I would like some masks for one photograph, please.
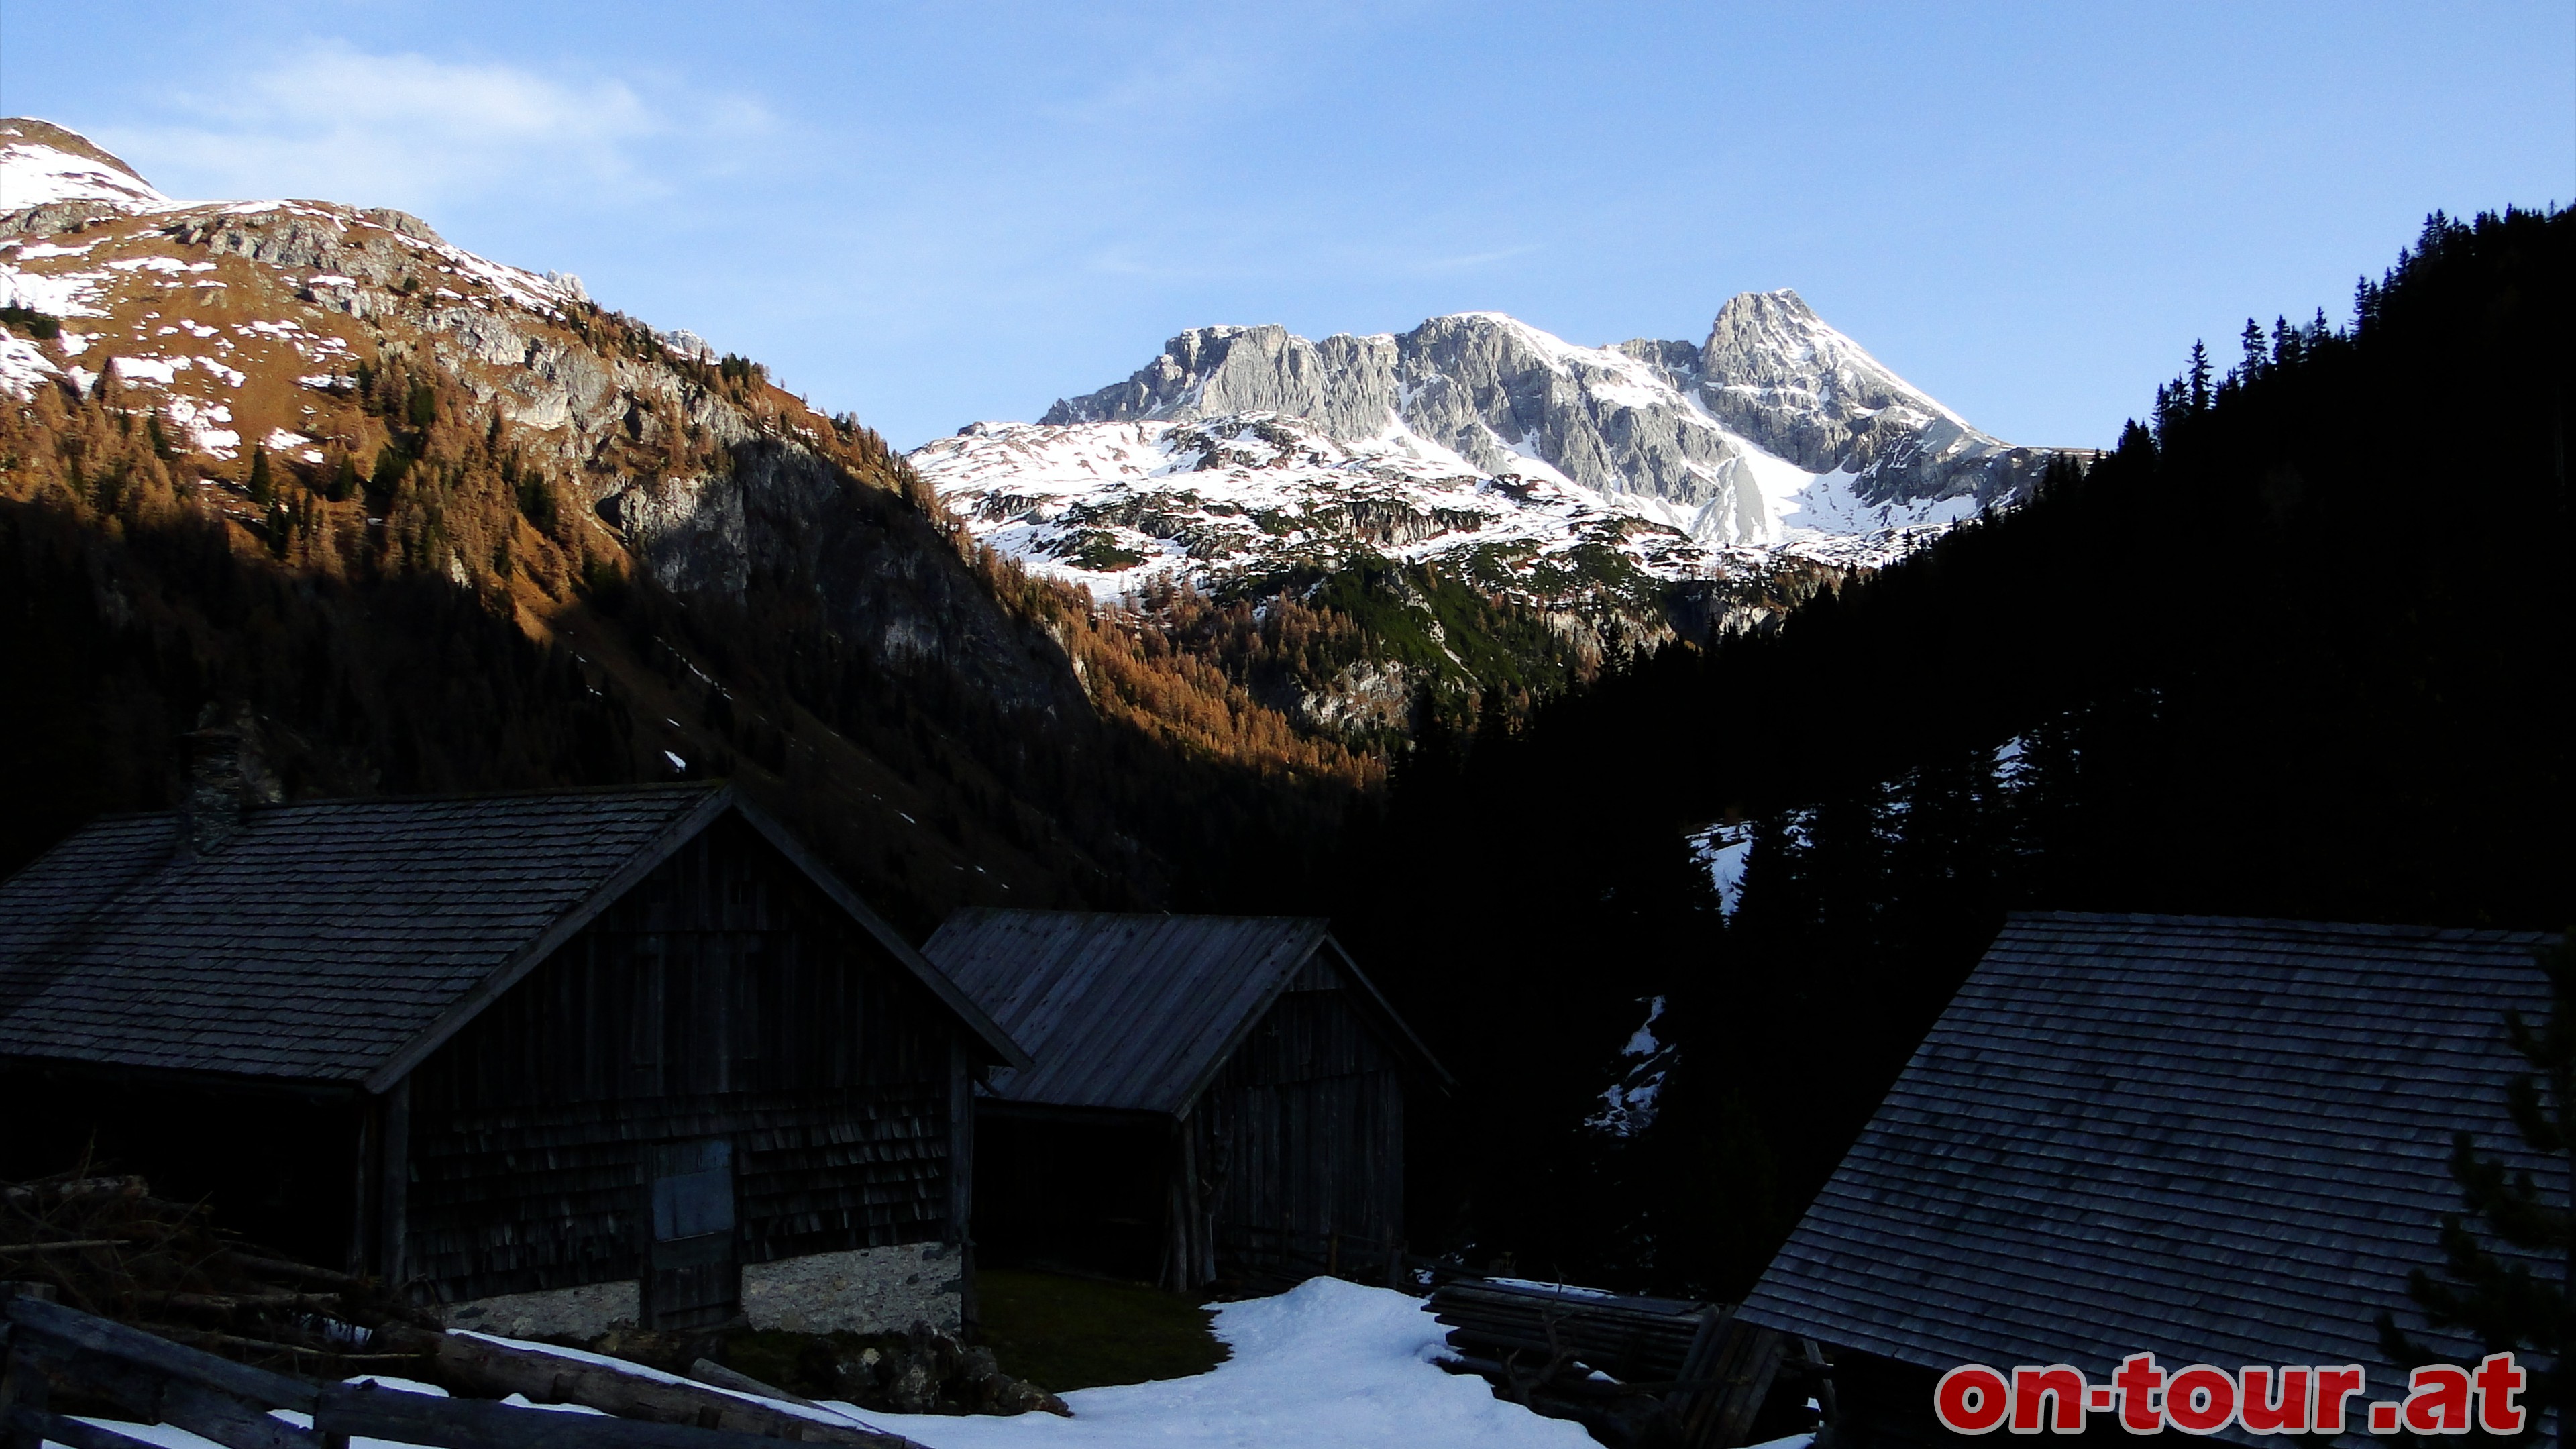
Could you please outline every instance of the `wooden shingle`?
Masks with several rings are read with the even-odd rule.
[[[771,840],[972,1028],[996,1062],[1026,1061],[990,1019],[778,829],[720,784],[682,784],[474,797],[327,800],[246,810],[241,831],[211,854],[179,852],[176,815],[126,815],[93,823],[0,885],[0,1055],[322,1082],[365,1082],[378,1091],[712,820],[735,811]]]
[[[1921,1046],[1879,1110],[1742,1307],[1747,1320],[1916,1367],[2070,1363],[2098,1377],[2141,1349],[2170,1364],[2361,1363],[2376,1393],[2404,1378],[2381,1356],[2373,1320],[2384,1309],[2420,1330],[2404,1289],[2409,1270],[2439,1265],[2438,1220],[2462,1204],[2446,1165],[2457,1129],[2508,1160],[2529,1160],[2503,1109],[2503,1084],[2524,1066],[2505,1041],[2507,1009],[2544,1016],[2549,992],[2533,955],[2549,938],[2519,934],[2247,920],[2056,914],[2014,916]]]

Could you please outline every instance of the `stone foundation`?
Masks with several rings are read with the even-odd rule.
[[[495,1296],[447,1305],[442,1310],[446,1326],[516,1338],[564,1335],[586,1339],[606,1332],[613,1327],[635,1327],[639,1314],[639,1286],[634,1280],[582,1285],[574,1288]]]
[[[958,1248],[941,1242],[814,1255],[743,1267],[742,1306],[753,1328],[808,1332],[902,1332],[918,1320],[952,1336],[960,1330],[962,1315],[962,1264]]]
[[[901,1332],[922,1321],[952,1336],[961,1330],[963,1280],[958,1249],[942,1242],[820,1254],[742,1267],[742,1307],[751,1327],[806,1332]],[[500,1295],[448,1305],[442,1310],[446,1326],[517,1338],[564,1336],[586,1339],[638,1323],[639,1285],[632,1280],[537,1292]]]

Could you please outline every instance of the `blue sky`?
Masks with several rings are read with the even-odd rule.
[[[2247,315],[2345,313],[2356,274],[2383,269],[2428,213],[2576,200],[2576,7],[2562,4],[1365,4],[497,4],[396,0],[168,5],[17,6],[0,31],[0,112],[44,116],[110,145],[166,190],[185,196],[312,195],[418,211],[451,239],[512,264],[580,273],[601,302],[758,358],[819,406],[853,410],[907,446],[980,418],[1032,418],[1054,398],[1121,379],[1188,325],[1279,321],[1306,335],[1401,330],[1444,311],[1501,309],[1577,342],[1700,337],[1733,292],[1790,286],[1889,365],[1987,429],[2018,443],[2106,443],[2199,336],[2224,353]]]

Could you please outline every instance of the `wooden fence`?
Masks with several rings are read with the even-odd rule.
[[[1582,1424],[1605,1444],[1667,1443],[1694,1449],[1732,1449],[1745,1443],[1770,1392],[1784,1373],[1830,1396],[1821,1354],[1810,1345],[1771,1330],[1737,1320],[1734,1306],[1648,1298],[1488,1279],[1458,1278],[1435,1287],[1429,1305],[1459,1356],[1447,1366],[1486,1377],[1503,1397]]]
[[[776,1415],[774,1435],[416,1394],[361,1384],[323,1384],[227,1360],[106,1319],[30,1296],[0,1298],[0,1347],[7,1354],[0,1375],[0,1433],[9,1449],[39,1449],[47,1439],[74,1449],[154,1449],[143,1440],[54,1411],[51,1398],[57,1386],[85,1400],[112,1404],[125,1419],[175,1425],[233,1449],[346,1449],[352,1435],[443,1449],[777,1449],[783,1438],[885,1449],[921,1449],[907,1438],[853,1427]],[[306,1422],[294,1423],[272,1411],[284,1411]],[[567,1359],[567,1372],[586,1367]]]

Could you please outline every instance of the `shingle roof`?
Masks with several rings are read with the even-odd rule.
[[[1330,943],[1325,920],[1308,918],[1136,915],[969,908],[953,914],[923,947],[924,952],[1036,1059],[1032,1070],[994,1073],[990,1090],[1005,1100],[1061,1106],[1185,1113],[1240,1039],[1304,963]],[[1333,960],[1375,1012],[1389,1021],[1399,1044],[1429,1062],[1349,959],[1333,945]]]
[[[174,815],[117,816],[88,826],[0,886],[0,1054],[309,1080],[364,1081],[400,1069],[716,818],[737,810],[823,885],[1009,1060],[1023,1059],[952,986],[770,824],[716,783],[458,798],[330,800],[254,809],[221,851],[176,858]]]
[[[2152,1349],[2167,1363],[2363,1363],[2377,1392],[2390,1382],[2372,1322],[2383,1308],[2416,1325],[2403,1291],[2408,1270],[2439,1265],[2438,1215],[2461,1208],[2446,1162],[2455,1129],[2471,1128],[2485,1150],[2523,1156],[2502,1108],[2502,1085],[2521,1063],[2504,1042],[2504,1012],[2545,1013],[2547,985],[2532,959],[2539,935],[2136,916],[2015,916],[1914,1056],[1883,1105],[1746,1301],[1745,1318],[1922,1367],[2069,1363],[2099,1376],[2126,1353]]]

